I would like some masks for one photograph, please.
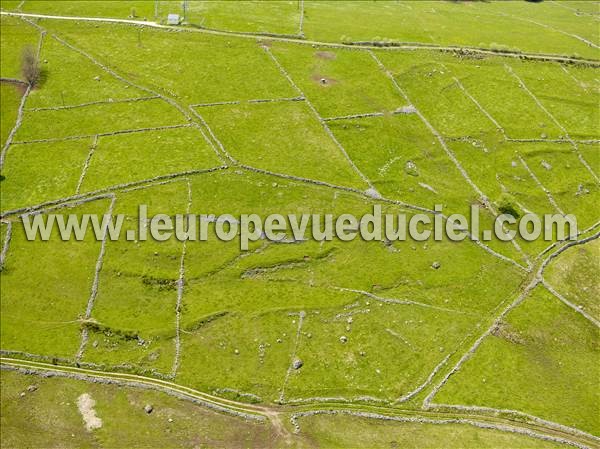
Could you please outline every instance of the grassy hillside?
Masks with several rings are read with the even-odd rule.
[[[15,367],[10,358],[53,364],[56,370],[78,367],[107,375],[137,374],[146,382],[167,382],[208,396],[226,409],[249,407],[271,424],[253,424],[154,392],[61,379],[47,379],[2,371],[2,446],[40,447],[38,435],[48,431],[57,447],[127,447],[545,447],[564,442],[591,448],[600,434],[598,368],[598,224],[600,196],[598,2],[194,2],[1,1],[1,248],[0,345],[3,365]],[[27,241],[21,214],[123,214],[125,230],[137,230],[140,203],[152,214],[352,214],[359,217],[377,206],[390,215],[424,213],[433,220],[478,210],[481,231],[491,231],[499,213],[575,214],[579,242],[563,243],[554,231],[549,241],[463,239],[389,241],[295,240],[289,232],[281,242],[260,238],[241,251],[239,238],[218,242],[212,222],[209,242],[126,238],[97,241],[90,232],[80,241]],[[85,391],[95,398],[104,427],[86,431],[74,403]],[[31,46],[40,64],[40,80],[29,89],[21,72],[21,55]],[[167,13],[182,13],[187,3],[185,22],[179,27],[163,27]],[[157,404],[156,414],[143,413],[145,402]],[[69,16],[74,20],[38,17],[34,14]],[[444,217],[433,213],[435,204],[442,205]],[[142,429],[139,440],[131,440],[133,429]],[[39,385],[35,392],[25,391],[28,383]],[[24,431],[30,421],[39,432]]]

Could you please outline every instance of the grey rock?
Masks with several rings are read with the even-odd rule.
[[[414,176],[418,176],[418,172],[416,164],[412,161],[410,161],[410,160],[406,162],[405,167],[405,172],[410,175]]]
[[[365,191],[365,194],[370,197],[375,199],[379,199],[381,198],[381,194],[375,189],[374,188],[370,188]]]
[[[303,365],[303,361],[299,359],[295,359],[292,364],[292,367],[297,370],[298,369],[300,369]]]
[[[144,411],[148,414],[152,413],[153,410],[153,406],[150,404],[146,404],[144,407]]]
[[[404,106],[397,109],[396,110],[395,112],[397,113],[404,114],[409,114],[416,113],[416,108],[412,105],[407,105],[409,106]]]
[[[579,184],[578,187],[578,189],[575,195],[577,196],[587,194],[591,193],[590,192],[588,189],[583,186],[583,184]]]

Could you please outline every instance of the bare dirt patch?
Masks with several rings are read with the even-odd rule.
[[[492,335],[501,338],[510,342],[514,344],[518,344],[520,345],[525,343],[525,341],[521,334],[513,328],[509,324],[505,322],[500,322],[492,331]]]
[[[326,51],[319,51],[315,53],[315,57],[316,57],[320,59],[330,60],[334,60],[336,58],[336,54],[332,52]]]
[[[316,83],[324,87],[327,87],[338,83],[338,80],[331,78],[326,77],[319,74],[315,74],[311,76],[311,79]]]
[[[15,89],[21,98],[24,94],[27,88],[27,84],[26,83],[19,80],[7,79],[2,79],[0,82],[2,84],[14,86]]]
[[[96,414],[94,407],[96,403],[94,399],[86,392],[78,397],[77,402],[78,409],[82,416],[87,430],[91,431],[102,427],[102,421]]]

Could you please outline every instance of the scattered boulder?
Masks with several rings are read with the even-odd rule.
[[[583,186],[583,184],[579,184],[578,187],[578,189],[575,195],[578,196],[591,193],[590,192],[589,189],[588,189]]]
[[[400,114],[410,114],[415,113],[417,112],[416,108],[412,105],[407,105],[409,106],[404,106],[397,109],[393,112]]]
[[[546,161],[544,160],[542,160],[541,163],[542,167],[546,169],[546,170],[550,170],[552,169],[552,165]]]
[[[434,261],[431,266],[432,268],[437,270],[437,268],[438,270],[441,266],[440,262],[436,261]]]
[[[38,386],[36,385],[30,385],[27,387],[27,391],[29,392],[33,392],[37,390],[38,388]]]
[[[146,404],[144,407],[144,411],[148,414],[152,413],[153,411],[153,406],[150,404]]]
[[[303,365],[303,361],[299,359],[295,359],[292,363],[292,366],[295,370],[300,369]]]
[[[344,336],[342,336],[339,338],[340,342],[345,343],[346,343],[348,339],[347,337],[343,335]]]
[[[375,189],[374,188],[370,188],[365,191],[365,194],[370,197],[375,199],[379,199],[381,198],[381,194]]]
[[[100,76],[95,76],[94,79],[96,81],[100,81],[101,77],[100,79]]]
[[[405,167],[405,172],[409,175],[414,176],[418,176],[418,174],[417,167],[415,163],[409,160],[409,161],[406,162]]]

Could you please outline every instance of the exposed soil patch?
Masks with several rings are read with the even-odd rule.
[[[497,336],[495,337],[501,338],[510,342],[514,344],[524,344],[525,342],[524,338],[520,334],[519,332],[514,329],[507,323],[501,321],[492,331],[492,335]]]
[[[18,92],[19,96],[23,96],[27,88],[27,83],[23,82],[19,80],[7,79],[2,79],[1,78],[0,83],[14,86],[15,90]]]
[[[84,393],[78,397],[77,402],[78,409],[82,416],[84,420],[86,428],[89,431],[103,427],[102,426],[102,421],[96,414],[94,407],[96,403],[88,393]]]
[[[318,74],[314,74],[311,78],[313,81],[324,87],[330,86],[338,83],[338,80],[332,78],[328,78]]]
[[[322,59],[329,60],[333,60],[336,58],[336,54],[332,52],[326,51],[319,51],[315,53],[315,57]]]

